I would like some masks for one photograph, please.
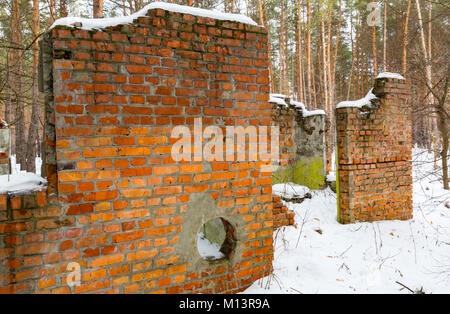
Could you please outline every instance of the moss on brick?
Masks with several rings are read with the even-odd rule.
[[[306,186],[311,189],[320,189],[324,187],[325,183],[325,175],[324,162],[323,158],[317,157],[315,158],[306,158],[297,162],[297,164],[293,171],[293,182],[302,185]]]
[[[325,177],[324,160],[320,156],[315,158],[305,158],[297,162],[295,166],[283,166],[278,168],[273,174],[273,184],[289,182],[294,182],[294,183],[306,186],[311,189],[315,189],[315,190],[323,188],[325,185]]]

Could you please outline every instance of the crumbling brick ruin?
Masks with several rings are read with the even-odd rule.
[[[410,103],[411,91],[408,82],[404,80],[391,78],[380,78],[375,81],[375,85],[372,92],[377,98],[372,100],[370,104],[361,107],[351,106],[338,107],[336,111],[338,176],[338,218],[341,223],[351,223],[355,222],[398,219],[404,220],[412,218],[412,166],[411,162],[412,142],[411,108]]]
[[[271,273],[273,221],[272,215],[271,173],[261,169],[271,161],[175,162],[171,156],[171,146],[178,139],[170,137],[172,129],[179,125],[193,127],[195,118],[202,118],[203,128],[209,125],[230,126],[270,126],[269,81],[266,31],[261,27],[242,23],[156,9],[152,9],[131,24],[114,26],[99,30],[84,30],[79,27],[57,26],[45,35],[41,43],[41,88],[46,98],[46,154],[44,163],[48,182],[47,190],[25,195],[1,195],[0,212],[7,218],[0,222],[0,293],[77,293],[94,292],[117,293],[231,293],[243,290],[256,280]],[[225,257],[212,261],[201,257],[197,248],[198,234],[209,220],[224,227],[221,251]],[[78,284],[73,285],[72,273],[82,271]]]
[[[322,110],[308,111],[302,103],[291,101],[289,97],[275,94],[271,96],[270,101],[272,105],[272,125],[279,127],[280,133],[280,162],[273,161],[272,165],[279,166],[274,171],[273,175],[274,183],[294,182],[294,183],[306,186],[312,189],[319,189],[325,187],[325,114]]]
[[[325,186],[325,117],[323,111],[310,112],[301,104],[281,95],[270,95],[266,29],[252,23],[207,17],[173,11],[153,7],[129,24],[83,29],[82,21],[69,26],[56,26],[43,36],[40,45],[40,89],[45,97],[45,139],[43,173],[48,182],[41,191],[0,194],[0,293],[235,293],[245,289],[272,270],[274,227],[294,225],[294,215],[272,191],[272,182],[295,182],[316,190]],[[368,108],[344,107],[337,109],[337,134],[339,219],[343,223],[389,219],[407,219],[411,217],[411,123],[408,102],[410,92],[406,81],[378,78],[373,92],[379,99]],[[247,161],[195,159],[203,151],[194,145],[192,160],[175,160],[171,150],[180,137],[173,135],[174,129],[184,126],[194,134],[198,119],[204,128],[217,125],[224,134],[227,127],[279,127],[280,160],[264,159],[250,160],[251,135],[244,149]],[[201,246],[205,239],[221,249],[215,255]],[[0,167],[4,162],[6,149],[0,133]],[[266,137],[271,141],[272,131]]]

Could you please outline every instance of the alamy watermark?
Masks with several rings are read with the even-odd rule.
[[[81,267],[79,263],[75,262],[70,262],[67,266],[66,270],[70,272],[69,273],[67,277],[67,286],[72,287],[80,285],[81,281]]]
[[[210,162],[217,161],[266,161],[269,163],[264,168],[267,172],[271,169],[271,164],[277,165],[280,159],[279,144],[279,138],[280,132],[278,126],[245,126],[226,126],[224,132],[222,127],[210,125],[203,129],[202,118],[195,118],[194,121],[193,133],[188,126],[178,126],[174,127],[171,134],[171,138],[179,138],[173,145],[171,149],[171,156],[176,162],[183,161],[192,161],[197,162],[206,161]]]

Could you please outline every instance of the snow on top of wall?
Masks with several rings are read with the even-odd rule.
[[[371,106],[371,100],[378,98],[372,93],[373,89],[373,87],[364,98],[354,101],[344,101],[339,103],[336,108],[340,108],[353,107],[361,108],[364,106]]]
[[[303,103],[296,101],[291,101],[291,105],[292,104],[297,108],[301,108],[303,117],[315,116],[318,115],[324,115],[326,114],[324,110],[314,110],[310,111],[306,109],[306,107]]]
[[[274,94],[270,94],[270,97],[269,102],[275,103],[279,105],[282,105],[287,106],[286,101],[285,103],[284,97],[282,98],[274,96]]]
[[[303,111],[303,117],[307,117],[319,115],[326,115],[326,114],[324,110],[317,110],[309,111],[305,109],[305,111]]]
[[[21,172],[16,174],[8,175],[0,175],[0,194],[14,194],[18,193],[40,191],[46,187],[47,180],[36,174],[27,172]]]
[[[278,98],[283,98],[284,99],[288,97],[289,96],[287,96],[283,94],[269,94],[273,97]]]
[[[147,5],[139,11],[131,15],[109,18],[101,18],[91,19],[76,17],[66,17],[56,20],[50,28],[51,29],[59,25],[63,26],[76,27],[84,30],[101,29],[112,26],[131,24],[136,19],[140,17],[146,16],[147,12],[152,9],[160,9],[168,11],[198,16],[211,18],[219,20],[224,20],[257,26],[258,24],[248,17],[241,14],[235,14],[225,13],[215,10],[208,10],[194,7],[162,2],[154,2]]]
[[[401,75],[397,73],[385,72],[383,72],[377,75],[376,79],[385,78],[392,78],[401,80],[405,80],[405,78]]]
[[[300,108],[305,111],[307,111],[306,107],[303,103],[296,101],[291,101],[291,105],[292,103],[295,107]]]
[[[326,176],[326,180],[329,182],[333,182],[336,181],[336,174],[335,172],[331,172]]]
[[[296,101],[290,101],[290,104],[295,106],[297,108],[301,109],[302,114],[304,118],[311,116],[322,115],[326,115],[325,111],[322,110],[318,110],[308,111],[303,103]],[[284,95],[280,94],[270,94],[269,102],[274,103],[288,107],[288,105],[285,100],[288,97]]]

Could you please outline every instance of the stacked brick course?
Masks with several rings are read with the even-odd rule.
[[[175,162],[171,156],[171,145],[178,139],[170,137],[172,129],[179,125],[193,126],[195,118],[202,118],[203,126],[271,126],[271,106],[268,102],[269,82],[266,30],[256,26],[154,9],[130,25],[122,25],[94,31],[57,27],[47,34],[42,45],[41,89],[46,95],[46,146],[45,169],[49,183],[47,191],[17,198],[1,196],[0,213],[6,213],[0,222],[0,292],[79,293],[93,292],[108,293],[231,293],[243,290],[256,280],[270,273],[273,254],[272,240],[273,226],[272,212],[271,173],[260,171],[268,162],[257,161],[235,162]],[[236,248],[228,258],[213,263],[200,258],[196,248],[196,235],[205,221],[222,216],[235,227],[238,239]],[[79,263],[81,272],[81,284],[68,286],[71,262]]]
[[[284,226],[291,226],[295,225],[295,213],[291,210],[288,209],[283,203],[280,196],[273,195],[273,225],[275,229]]]
[[[337,121],[339,200],[339,218],[341,223],[351,223],[361,221],[369,221],[399,219],[404,220],[412,218],[412,168],[411,161],[412,139],[411,112],[410,102],[411,92],[408,81],[395,79],[380,78],[376,80],[373,92],[378,99],[374,101],[370,109],[365,108],[351,107],[338,108],[336,112]]]
[[[279,128],[279,162],[272,161],[273,165],[282,167],[291,166],[295,165],[295,144],[294,140],[296,123],[295,122],[295,117],[300,114],[299,110],[293,106],[283,105],[276,103],[271,103],[272,107],[272,113],[271,117],[272,121],[272,125]],[[282,181],[284,178],[277,178],[278,174],[274,173],[275,181]],[[280,173],[279,176],[283,176]]]

